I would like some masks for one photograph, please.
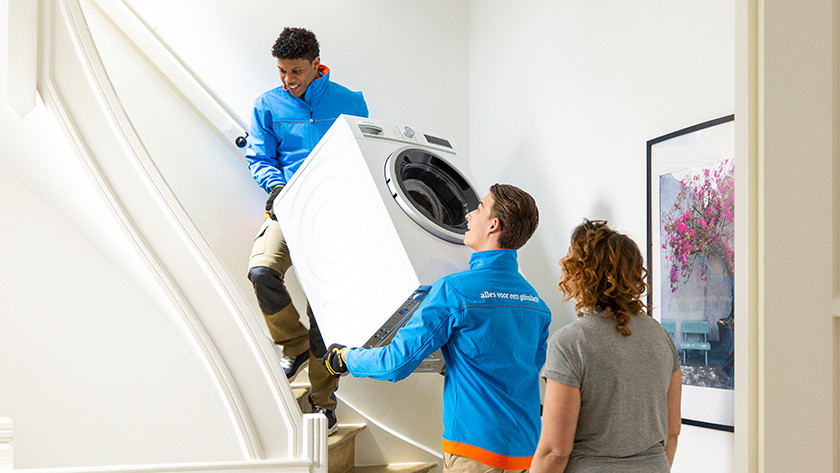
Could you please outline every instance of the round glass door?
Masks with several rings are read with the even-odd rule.
[[[407,149],[393,153],[386,162],[385,169],[386,181],[396,201],[409,217],[423,228],[439,238],[455,243],[462,244],[467,228],[465,217],[467,213],[476,208],[480,200],[476,192],[462,174],[440,157],[427,151],[419,149]]]

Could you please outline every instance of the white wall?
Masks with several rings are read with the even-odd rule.
[[[570,304],[563,304],[555,285],[560,273],[556,261],[567,252],[570,230],[584,218],[606,218],[620,230],[628,233],[644,248],[646,237],[646,141],[670,132],[734,112],[734,4],[727,0],[704,2],[647,0],[643,2],[603,1],[599,2],[545,1],[513,2],[478,0],[470,2],[470,146],[474,171],[481,182],[510,182],[533,193],[541,209],[541,223],[537,233],[521,252],[522,268],[554,311],[554,329],[575,318]],[[732,471],[732,434],[684,426],[674,471]]]
[[[466,75],[468,59],[466,23],[467,3],[436,0],[417,2],[396,2],[385,0],[281,2],[256,0],[233,2],[222,0],[126,0],[127,4],[157,32],[164,41],[233,112],[247,122],[250,116],[253,100],[261,93],[279,85],[275,59],[271,55],[271,47],[284,26],[303,26],[315,32],[320,43],[322,63],[331,68],[331,79],[353,90],[363,90],[372,117],[411,125],[416,128],[449,136],[464,150],[469,145],[466,117],[468,110],[468,84]]]

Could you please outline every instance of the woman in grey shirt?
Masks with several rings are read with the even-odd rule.
[[[558,285],[567,300],[575,299],[579,319],[554,333],[548,343],[547,360],[542,372],[546,385],[541,437],[531,467],[532,473],[564,472],[668,472],[673,461],[681,422],[680,413],[681,379],[680,360],[672,340],[659,323],[647,314],[647,306],[640,300],[646,288],[642,256],[636,244],[628,237],[609,228],[604,221],[586,221],[573,230],[569,252],[560,261],[562,275]]]

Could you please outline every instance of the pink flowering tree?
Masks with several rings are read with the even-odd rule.
[[[671,265],[669,279],[672,293],[676,291],[679,285],[687,282],[693,271],[697,257],[703,257],[700,278],[704,281],[707,277],[707,268],[713,263],[723,277],[732,280],[734,273],[734,253],[733,249],[734,221],[734,169],[730,160],[725,160],[716,167],[706,168],[700,173],[687,176],[680,181],[680,190],[671,209],[663,213],[664,232],[662,248],[664,256]]]

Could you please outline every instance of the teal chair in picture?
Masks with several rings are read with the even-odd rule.
[[[666,331],[672,339],[674,339],[673,338],[675,334],[675,326],[676,328],[675,320],[671,319],[662,319],[661,324]]]
[[[701,320],[684,320],[681,325],[682,337],[680,344],[680,348],[683,352],[683,364],[686,364],[686,355],[688,350],[698,350],[704,352],[705,360],[705,364],[708,365],[708,356],[711,346],[708,340],[708,336],[710,329],[709,322]],[[702,340],[699,339],[702,335]]]

